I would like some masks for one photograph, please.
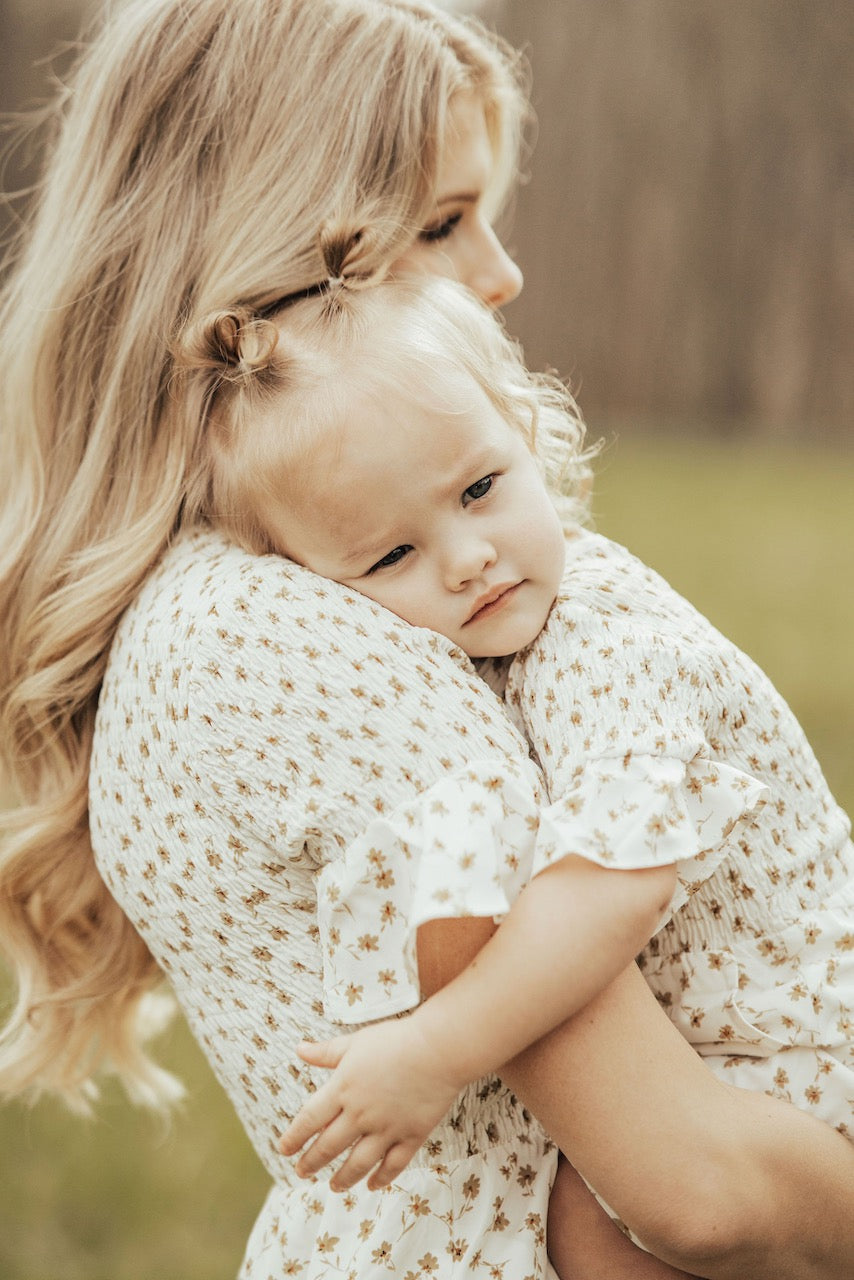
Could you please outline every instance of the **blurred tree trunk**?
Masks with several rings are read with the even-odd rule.
[[[661,417],[765,419],[792,430],[824,420],[849,428],[854,414],[854,6],[845,0],[637,0],[506,0],[500,22],[506,36],[531,54],[539,131],[530,184],[520,196],[514,236],[528,284],[511,317],[535,363],[552,362],[574,376],[587,410]]]
[[[0,0],[0,111],[7,121],[3,140],[2,191],[12,202],[0,206],[0,239],[5,245],[10,229],[23,214],[26,206],[25,197],[16,194],[32,183],[37,174],[37,167],[25,133],[21,134],[18,124],[8,124],[9,114],[29,111],[45,103],[51,97],[54,68],[61,69],[68,61],[68,46],[79,34],[82,22],[93,7],[93,0]]]

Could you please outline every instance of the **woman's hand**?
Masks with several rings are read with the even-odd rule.
[[[453,1078],[445,1058],[422,1032],[416,1015],[363,1028],[355,1033],[316,1044],[304,1042],[297,1048],[301,1057],[311,1065],[332,1069],[334,1073],[298,1113],[280,1141],[281,1152],[294,1157],[315,1134],[317,1140],[298,1158],[296,1173],[308,1178],[348,1149],[350,1154],[330,1180],[331,1190],[344,1191],[369,1174],[368,1187],[374,1191],[388,1184],[399,1174],[445,1114],[466,1081]]]

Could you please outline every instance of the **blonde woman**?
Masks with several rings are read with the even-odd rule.
[[[324,1183],[300,1188],[276,1144],[316,1080],[293,1056],[299,1039],[328,1037],[315,914],[315,878],[369,823],[473,760],[527,761],[526,747],[476,673],[430,633],[390,624],[378,608],[276,557],[252,557],[213,529],[208,419],[216,392],[185,376],[199,324],[238,305],[262,314],[319,280],[318,228],[339,219],[361,228],[361,267],[455,275],[497,306],[512,299],[521,279],[490,230],[514,172],[524,101],[510,54],[472,25],[406,0],[132,0],[106,22],[59,104],[42,187],[3,294],[3,336],[0,738],[19,804],[3,817],[0,936],[18,982],[18,1003],[3,1032],[0,1084],[7,1093],[55,1092],[86,1107],[100,1069],[116,1071],[139,1102],[167,1107],[177,1087],[144,1052],[147,998],[164,974],[274,1181],[247,1248],[242,1276],[531,1276],[547,1274],[545,1224],[556,1154],[546,1131],[656,1255],[707,1277],[837,1278],[853,1270],[849,1194],[854,1176],[848,1142],[790,1109],[718,1085],[662,1015],[637,972],[628,971],[592,1004],[485,1085],[465,1091],[441,1132],[390,1190],[335,1197]],[[674,1270],[614,1237],[580,1180],[568,1179],[550,1207],[564,1275],[669,1276]],[[422,993],[444,985],[486,939],[490,921],[447,920],[418,936]],[[648,1105],[639,1121],[633,1101],[642,1088]]]

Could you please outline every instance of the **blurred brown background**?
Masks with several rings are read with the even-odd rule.
[[[548,358],[578,377],[585,409],[669,419],[746,420],[788,432],[851,427],[854,409],[854,5],[846,0],[521,0],[508,4],[503,26],[512,41],[530,44],[540,130],[531,185],[521,199],[517,234],[529,284],[518,312],[535,362]]]
[[[606,424],[710,427],[848,439],[854,414],[854,7],[844,0],[486,0],[486,14],[512,42],[530,52],[539,135],[509,235],[526,275],[527,288],[507,317],[535,365],[551,364],[572,379],[589,420]],[[0,60],[3,110],[44,98],[51,67],[31,65],[74,35],[93,0],[0,0]],[[6,165],[5,190],[23,182],[15,155]]]

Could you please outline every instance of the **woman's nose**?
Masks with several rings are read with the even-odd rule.
[[[493,308],[499,308],[514,300],[519,294],[523,285],[523,276],[519,267],[507,252],[490,225],[485,223],[482,233],[482,241],[476,266],[468,285]]]

